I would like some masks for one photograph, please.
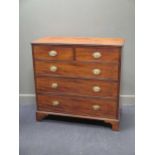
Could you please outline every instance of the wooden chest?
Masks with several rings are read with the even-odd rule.
[[[52,37],[45,37],[32,42],[32,46],[35,81],[37,109],[36,114],[36,119],[39,121],[49,115],[56,115],[67,116],[91,119],[100,120],[111,124],[113,130],[119,130],[119,108],[120,110],[119,101],[120,75],[121,59],[121,51],[124,41],[123,39],[119,38],[74,38]]]

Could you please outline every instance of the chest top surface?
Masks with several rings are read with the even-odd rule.
[[[90,38],[82,37],[43,37],[45,38],[41,38],[33,41],[32,44],[41,44],[58,45],[82,45],[99,46],[121,46],[119,47],[123,46],[124,42],[124,39],[120,38],[100,38],[88,37]]]

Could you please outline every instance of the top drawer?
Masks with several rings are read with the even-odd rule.
[[[68,47],[61,46],[57,47],[59,46],[42,45],[36,45],[38,46],[33,46],[34,57],[35,59],[46,60],[73,60],[73,52],[72,48]]]
[[[83,47],[79,48],[76,48],[76,60],[81,61],[98,61],[113,62],[119,62],[120,58],[120,47],[100,47],[102,48],[96,47]]]

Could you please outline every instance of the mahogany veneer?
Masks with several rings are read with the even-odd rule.
[[[109,62],[119,62],[120,54],[120,48],[118,47],[112,48],[114,47],[100,47],[102,48],[94,47],[95,48],[89,47],[81,47],[83,48],[78,48],[74,49],[76,50],[76,59],[79,61],[85,61],[83,62],[89,61],[102,62],[100,61]],[[93,58],[93,55],[94,51],[100,51],[100,52],[102,56],[100,58],[96,59]]]
[[[88,116],[93,117],[103,117],[114,118],[114,120],[117,116],[116,100],[112,99],[103,99],[89,98],[70,96],[64,95],[66,96],[58,95],[49,95],[51,96],[45,95],[38,95],[38,110],[41,111],[45,111],[61,113],[76,115]],[[60,101],[59,102],[59,106],[52,106],[52,102],[56,100]],[[92,109],[93,105],[100,105],[101,107],[100,109],[96,110]]]
[[[62,46],[64,47],[56,46],[49,46],[45,45],[43,46],[34,46],[34,57],[35,59],[44,60],[73,60],[73,49],[69,47],[66,47]],[[57,51],[57,55],[56,57],[52,57],[48,55],[49,50],[50,51],[53,50]]]
[[[62,116],[75,117],[98,120],[102,120],[112,125],[112,129],[116,131],[119,130],[119,107],[120,109],[119,100],[120,79],[121,57],[121,50],[124,43],[124,40],[120,38],[77,38],[49,37],[45,37],[32,42],[33,61],[34,67],[37,106],[36,119],[40,121],[49,115],[58,115]]]
[[[116,82],[111,82],[92,79],[91,80],[79,79],[74,79],[58,77],[42,77],[42,76],[36,78],[37,88],[37,93],[42,93],[42,92],[47,94],[52,93],[53,93],[72,94],[77,95],[93,96],[97,96],[104,97],[102,96],[111,97],[116,97],[118,96],[118,92],[117,87],[118,89],[118,83]],[[100,91],[95,93],[93,92],[93,88],[96,86],[100,86]],[[51,85],[56,83],[58,84],[57,88],[53,89]]]
[[[35,62],[36,74],[38,75],[42,75],[42,74],[50,76],[54,76],[54,75],[66,77],[81,78],[92,78],[101,79],[114,80],[118,81],[118,79],[119,73],[118,75],[119,66],[118,64],[110,63],[97,63],[93,62],[89,63],[85,63],[74,61],[69,61],[65,62],[55,61],[49,62],[41,61],[37,61]],[[93,69],[100,69],[101,71],[102,72],[98,75],[95,75],[91,72],[93,72]],[[57,68],[58,68],[56,72],[51,72],[50,67],[53,66],[57,66]]]

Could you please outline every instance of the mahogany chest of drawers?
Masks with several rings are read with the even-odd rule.
[[[36,93],[36,101],[37,105],[36,118],[39,121],[49,115],[55,115],[75,117],[91,119],[104,121],[111,124],[113,130],[119,130],[119,111],[120,107],[119,102],[120,75],[121,59],[121,50],[124,43],[124,40],[120,38],[73,38],[51,37],[45,37],[32,42],[32,48],[34,69],[34,73]]]

